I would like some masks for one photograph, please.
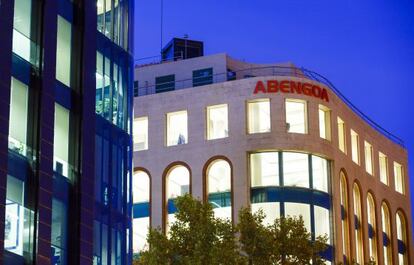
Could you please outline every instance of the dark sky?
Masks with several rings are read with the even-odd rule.
[[[364,113],[383,127],[403,139],[409,152],[411,173],[414,169],[414,93],[414,0],[345,0],[341,1],[323,0],[284,0],[164,0],[164,44],[174,37],[181,37],[188,33],[190,38],[205,41],[205,54],[224,52],[236,58],[258,63],[270,63],[290,61],[298,65],[315,71],[325,76]],[[159,55],[160,49],[160,0],[136,0],[135,57],[140,58]],[[414,174],[411,174],[412,190],[414,194]]]

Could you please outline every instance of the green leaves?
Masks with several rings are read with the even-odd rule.
[[[319,254],[326,249],[327,237],[319,237],[312,243],[311,235],[306,229],[302,217],[298,218],[289,217],[276,219],[273,225],[267,226],[263,224],[265,216],[262,211],[252,214],[249,208],[242,208],[239,213],[239,223],[234,228],[230,220],[216,219],[211,205],[192,198],[190,194],[176,199],[175,204],[177,208],[176,222],[170,226],[168,238],[158,229],[150,229],[148,236],[149,249],[141,253],[138,259],[134,261],[134,265],[157,265],[161,264],[172,265],[227,265],[231,264],[242,265],[264,265],[279,264],[283,265],[296,264],[312,264],[324,264]]]

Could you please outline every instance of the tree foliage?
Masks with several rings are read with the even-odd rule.
[[[303,219],[290,217],[276,219],[273,225],[267,226],[263,223],[265,216],[262,211],[252,214],[249,208],[241,209],[239,213],[239,223],[234,227],[230,221],[214,217],[214,213],[211,204],[194,199],[189,194],[176,199],[175,204],[177,209],[176,220],[170,227],[167,236],[159,229],[150,229],[147,239],[149,245],[148,249],[142,252],[134,262],[134,265],[227,265],[231,264],[240,265],[267,265],[275,264],[279,265],[302,264],[324,264],[319,254],[326,249],[327,237],[319,237],[312,241],[310,233],[306,230]]]

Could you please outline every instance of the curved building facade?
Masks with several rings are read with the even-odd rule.
[[[240,207],[250,206],[252,211],[263,210],[268,224],[280,216],[302,216],[313,238],[327,234],[329,247],[323,255],[329,264],[355,261],[361,264],[373,259],[379,264],[412,264],[413,259],[411,211],[407,165],[407,152],[401,144],[372,126],[372,122],[361,116],[323,79],[315,80],[317,76],[288,64],[272,65],[255,65],[233,60],[223,53],[180,61],[144,66],[135,69],[135,80],[139,80],[135,90],[134,113],[134,157],[133,193],[134,197],[133,220],[133,248],[136,253],[146,247],[145,240],[147,226],[160,227],[167,231],[174,218],[174,197],[187,193],[213,204],[216,216],[230,219],[237,223],[237,214]]]

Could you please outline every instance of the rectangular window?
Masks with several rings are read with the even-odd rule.
[[[71,54],[72,28],[71,23],[66,20],[62,17],[58,16],[57,38],[56,61],[56,79],[70,88],[71,70]]]
[[[307,132],[307,117],[306,102],[301,100],[297,100],[287,99],[286,102],[286,121],[287,131],[291,133],[297,133],[306,134]]]
[[[320,137],[322,138],[330,141],[331,139],[331,127],[330,110],[326,107],[322,105],[319,105],[319,125]]]
[[[69,110],[65,108],[58,104],[55,104],[55,114],[54,137],[54,170],[55,172],[68,178],[70,178],[69,171],[70,173],[69,162],[69,130],[70,114]]]
[[[294,153],[284,152],[283,155],[283,186],[303,187],[308,188],[310,187],[309,182],[309,158],[308,154],[298,153]]]
[[[328,193],[329,192],[328,188],[329,182],[329,173],[328,162],[326,159],[316,156],[312,156],[312,173],[313,189],[323,191]]]
[[[345,129],[345,125],[344,121],[340,118],[338,116],[337,120],[338,130],[338,136],[339,148],[342,152],[346,154],[347,150],[346,149],[346,142]]]
[[[171,91],[175,90],[175,75],[168,75],[164,76],[156,77],[156,93],[160,93],[164,92]]]
[[[388,160],[387,156],[380,152],[379,153],[379,160],[380,178],[381,182],[382,182],[387,185],[389,184],[388,179]]]
[[[259,100],[251,101],[247,103],[247,107],[248,131],[249,134],[271,132],[271,127],[270,104],[270,99],[261,99]]]
[[[262,153],[255,153],[250,155],[250,161],[251,187],[275,186],[279,186],[279,169],[278,152],[264,152]]]
[[[365,164],[366,172],[372,175],[373,175],[373,148],[371,144],[366,141],[364,142],[365,156]]]
[[[302,216],[304,223],[305,227],[309,233],[310,231],[311,233],[311,220],[310,205],[301,203],[296,203],[286,202],[285,205],[285,214],[286,218],[287,216],[299,218],[299,216]]]
[[[355,163],[359,165],[360,163],[360,157],[359,152],[360,154],[359,143],[359,135],[353,130],[351,130],[351,147],[352,159]]]
[[[193,87],[200,86],[211,84],[213,83],[213,68],[205,68],[207,69],[202,69],[193,71]]]
[[[9,144],[8,148],[20,154],[25,156],[27,153],[27,134],[28,112],[28,87],[23,83],[12,77],[11,82],[10,111],[9,128]]]
[[[134,151],[138,151],[147,150],[148,148],[148,117],[139,117],[141,118],[136,118],[133,123],[133,135]]]
[[[228,137],[228,108],[227,104],[223,104],[221,105],[208,106],[207,109],[207,139],[210,140],[223,138]]]
[[[31,39],[31,25],[32,1],[22,0],[15,0],[14,12],[13,31],[13,52],[25,60],[29,62],[34,63],[36,58],[35,57],[35,46]]]
[[[405,185],[404,180],[403,169],[402,165],[396,162],[394,162],[394,172],[395,190],[398,192],[402,194],[405,194]]]
[[[187,115],[187,111],[183,110],[185,111],[182,111],[167,113],[167,146],[171,146],[183,144],[187,144],[188,142],[188,133],[187,122],[188,124]]]
[[[134,97],[138,97],[139,95],[139,81],[134,81]]]

